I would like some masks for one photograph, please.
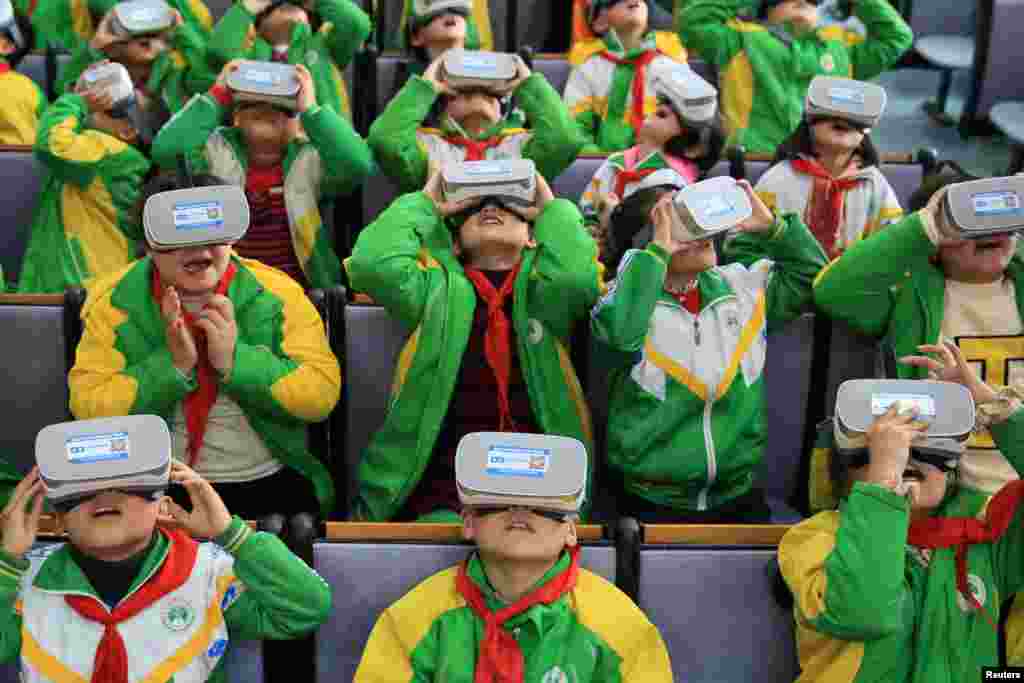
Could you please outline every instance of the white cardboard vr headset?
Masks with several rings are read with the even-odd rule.
[[[171,462],[171,437],[166,423],[162,418],[152,415],[134,415],[122,417],[75,421],[46,426],[37,434],[35,452],[46,499],[59,509],[69,509],[79,502],[103,491],[118,490],[156,498],[168,487]]]
[[[455,464],[457,485],[460,502],[469,508],[504,507],[522,507],[564,514],[568,517],[576,516],[585,500],[588,471],[588,460],[585,446],[579,441],[569,437],[539,434],[482,432],[465,435],[458,444]]]
[[[675,195],[673,200],[672,229],[673,238],[680,242],[689,242],[710,239],[729,232],[752,215],[752,206],[746,193],[736,180],[725,176],[711,178],[682,188]]]
[[[110,21],[110,28],[115,35],[133,37],[158,34],[168,30],[173,26],[175,20],[172,8],[162,0],[129,0],[115,5],[112,10],[112,17]]]
[[[235,70],[228,74],[225,85],[232,91],[233,99],[237,102],[265,103],[291,111],[297,110],[300,85],[294,65],[261,61],[243,60]]]
[[[416,18],[430,18],[445,12],[455,12],[468,17],[472,10],[471,0],[413,0],[413,13]]]
[[[91,90],[95,89],[108,95],[113,103],[110,112],[112,116],[134,120],[138,115],[138,110],[133,82],[127,68],[120,63],[112,62],[102,62],[90,66],[82,73],[81,80],[87,88]]]
[[[943,201],[944,211],[949,222],[959,230],[962,238],[977,239],[1024,230],[1024,175],[1019,174],[1014,176],[982,179],[950,185]]]
[[[249,226],[250,214],[248,202],[243,189],[233,184],[173,190],[156,194],[147,199],[143,212],[143,226],[147,242],[155,250],[162,251],[215,244],[233,243],[244,237]]]
[[[821,118],[836,118],[846,121],[859,128],[866,130],[876,126],[884,112],[888,96],[884,88],[872,83],[845,78],[817,76],[811,82],[805,99],[805,117],[809,122]]]
[[[843,382],[838,389],[835,408],[834,433],[837,450],[842,454],[859,456],[862,463],[866,463],[866,434],[873,422],[896,404],[898,414],[908,414],[917,409],[916,420],[929,424],[921,439],[912,445],[912,457],[947,468],[953,468],[965,450],[965,444],[975,426],[975,404],[969,391],[958,383],[925,380],[859,379]]]
[[[696,73],[689,65],[679,64],[668,70],[658,71],[653,80],[653,88],[658,97],[664,98],[687,126],[695,128],[711,125],[717,113],[718,90]]]
[[[511,159],[449,163],[442,168],[442,191],[447,201],[458,202],[474,199],[495,198],[502,202],[524,207],[533,205],[536,198],[536,170],[534,162],[528,159]]]
[[[507,53],[482,51],[474,51],[458,48],[447,50],[444,54],[440,68],[440,76],[455,91],[484,90],[499,96],[507,92],[518,71],[518,64],[515,55]]]

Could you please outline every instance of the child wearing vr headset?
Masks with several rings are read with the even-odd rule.
[[[153,159],[163,167],[173,167],[179,155],[187,155],[197,169],[207,169],[213,174],[244,188],[253,214],[248,235],[234,246],[242,257],[258,259],[287,273],[304,286],[326,288],[342,283],[341,265],[321,213],[320,202],[355,191],[374,168],[371,150],[346,119],[329,107],[316,104],[316,81],[307,67],[237,60],[226,65],[209,93],[196,97],[161,130],[153,146]],[[230,125],[223,124],[229,113]]]
[[[393,386],[393,399],[386,418],[361,457],[355,518],[375,521],[452,518],[459,507],[453,476],[455,451],[460,437],[472,431],[523,431],[568,435],[590,444],[592,440],[589,412],[568,354],[570,332],[600,296],[602,275],[594,243],[583,227],[581,215],[571,202],[554,198],[546,182],[529,160],[451,164],[434,173],[423,191],[401,196],[361,233],[352,255],[345,263],[352,289],[368,293],[413,333],[401,355]]]
[[[152,167],[145,153],[147,132],[135,103],[130,76],[120,64],[104,63],[92,66],[80,77],[75,93],[64,94],[45,110],[35,145],[36,156],[47,169],[29,235],[18,286],[20,293],[62,293],[69,287],[86,286],[93,278],[122,269],[136,257],[136,242],[142,235],[134,209],[140,190]]]
[[[1024,418],[1018,392],[1009,395],[983,383],[955,344],[922,346],[932,356],[915,358],[939,381],[851,380],[840,386],[836,404],[835,439],[831,462],[839,508],[820,513],[787,531],[779,546],[778,562],[795,604],[796,635],[803,681],[874,680],[911,681],[983,681],[982,668],[1000,665],[998,626],[1003,599],[1024,587],[1024,482],[1015,481],[1002,488],[980,513],[972,497],[957,484],[956,470],[972,428],[987,426],[1005,454],[1019,462],[1024,450]]]
[[[852,5],[854,12],[867,28],[866,37],[850,33],[838,26],[819,28],[817,0],[763,0],[759,3],[748,0],[689,0],[679,14],[677,25],[682,40],[706,61],[718,67],[724,120],[731,145],[743,147],[749,152],[773,154],[801,123],[804,101],[811,80],[819,75],[870,80],[892,66],[911,45],[912,31],[887,0],[855,0]],[[745,18],[737,15],[753,4],[760,4],[757,19]]]
[[[38,124],[48,103],[41,89],[28,77],[15,71],[22,59],[32,49],[34,41],[34,29],[28,18],[16,9],[10,0],[0,0],[0,87],[4,93],[4,103],[0,110],[0,145],[31,145],[35,143]]]
[[[371,32],[371,20],[357,3],[350,0],[243,0],[232,5],[218,22],[209,43],[210,62],[219,68],[235,59],[280,62],[295,65],[304,65],[312,73],[318,103],[351,120],[351,109],[346,85],[342,74]]]
[[[494,50],[488,0],[405,0],[402,13],[399,35],[402,44],[396,47],[405,47],[415,56],[417,64],[413,66],[414,73],[420,73],[447,49],[462,48],[473,50]]]
[[[852,243],[898,220],[903,214],[898,198],[878,167],[880,160],[869,134],[880,118],[885,102],[885,91],[879,86],[852,80],[819,76],[810,83],[803,121],[787,142],[780,146],[776,156],[776,163],[761,176],[755,189],[770,208],[779,213],[798,213],[818,240],[829,257],[833,259]]]
[[[674,34],[649,31],[648,23],[648,7],[645,0],[575,0],[577,23],[590,37],[574,45],[568,59],[574,66],[565,88],[564,101],[588,143],[582,153],[607,154],[623,150],[633,146],[647,116],[653,113],[657,106],[654,83],[656,77],[686,60],[686,52]]]
[[[646,117],[637,137],[637,145],[623,152],[612,154],[596,173],[581,198],[580,207],[586,223],[600,246],[602,260],[609,262],[616,260],[610,252],[609,233],[612,216],[631,211],[630,203],[644,204],[642,223],[646,221],[650,205],[645,197],[653,188],[678,189],[695,182],[719,161],[724,140],[717,118],[717,91],[687,66],[680,65],[655,78],[655,90],[658,100],[658,108]]]
[[[423,186],[427,179],[429,166],[465,161],[524,158],[533,160],[541,174],[548,178],[556,177],[572,164],[583,145],[583,140],[558,95],[542,74],[532,72],[518,55],[512,54],[450,50],[433,62],[423,75],[411,77],[371,126],[368,141],[384,171],[407,193]],[[514,96],[528,120],[529,130],[514,121],[518,113],[506,114],[507,97]],[[440,106],[439,128],[427,127],[425,122]]]
[[[3,512],[0,556],[0,660],[19,663],[23,681],[75,680],[96,683],[126,683],[130,680],[173,680],[179,683],[229,680],[224,663],[231,639],[286,639],[304,636],[327,620],[332,596],[326,583],[272,534],[253,531],[239,516],[233,516],[211,484],[188,466],[171,460],[171,440],[165,422],[152,414],[59,424],[42,429],[36,443],[37,466],[19,483]],[[69,540],[34,549],[44,499],[54,506]],[[168,487],[183,487],[192,505],[189,512],[163,495]]]
[[[324,420],[336,404],[340,391],[340,367],[328,344],[322,319],[299,285],[283,272],[233,254],[232,245],[244,238],[249,225],[249,208],[242,188],[205,175],[191,181],[159,176],[146,187],[143,217],[149,256],[92,284],[82,314],[84,331],[69,378],[70,409],[78,419],[145,413],[159,414],[170,424],[174,435],[174,456],[214,484],[231,509],[249,519],[269,514],[319,513],[325,518],[333,509],[335,493],[329,471],[307,448],[307,424]]]
[[[576,683],[666,683],[673,680],[667,650],[656,628],[626,595],[604,579],[581,567],[575,524],[588,485],[588,460],[584,444],[566,437],[516,434],[472,433],[460,440],[455,463],[459,498],[463,504],[463,536],[476,547],[465,561],[425,580],[381,614],[369,638],[354,681],[458,679],[484,681],[572,681]]]
[[[623,484],[618,511],[644,522],[737,523],[766,523],[771,515],[762,489],[754,482],[766,440],[764,418],[764,372],[768,332],[799,316],[810,302],[812,278],[826,263],[820,247],[795,213],[775,217],[746,182],[720,176],[697,183],[658,200],[650,214],[654,235],[647,244],[639,226],[615,226],[631,234],[614,237],[635,247],[625,253],[609,291],[591,313],[596,356],[610,369],[607,459]],[[728,243],[727,256],[740,255],[743,261],[719,267],[712,239],[733,229],[741,233]]]

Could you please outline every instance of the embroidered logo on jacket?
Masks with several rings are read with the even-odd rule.
[[[968,586],[971,593],[980,605],[984,608],[987,598],[987,590],[984,581],[978,576],[970,573],[967,577]],[[973,611],[974,607],[970,605],[961,593],[957,592],[956,595],[959,608],[965,613]]]
[[[165,606],[162,613],[162,622],[167,629],[175,632],[182,631],[191,626],[195,619],[195,612],[191,605],[186,601],[182,599],[175,599]]]
[[[569,679],[566,673],[557,666],[555,666],[548,670],[541,679],[541,683],[569,683]]]

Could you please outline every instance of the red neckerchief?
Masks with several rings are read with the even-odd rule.
[[[695,315],[699,314],[700,310],[700,294],[698,286],[689,290],[679,293],[666,290],[674,298],[688,311]]]
[[[481,161],[486,159],[486,154],[487,150],[498,146],[503,143],[503,138],[499,137],[493,137],[483,140],[474,140],[470,138],[458,136],[445,137],[445,139],[448,143],[463,148],[466,155],[464,161]]]
[[[198,543],[183,531],[158,528],[158,532],[168,537],[170,544],[165,560],[159,570],[135,592],[120,603],[111,612],[95,597],[79,595],[65,595],[65,602],[77,613],[85,619],[103,624],[105,628],[95,654],[91,683],[128,683],[128,661],[124,642],[116,625],[130,619],[165,596],[181,587],[191,575],[197,558]]]
[[[6,73],[12,70],[10,64],[5,61],[0,61],[0,74]]]
[[[835,178],[816,160],[804,158],[791,159],[792,167],[798,172],[811,176],[814,180],[812,194],[805,213],[806,223],[831,259],[838,256],[836,246],[840,225],[843,219],[845,193],[865,180],[864,178]]]
[[[957,591],[975,608],[983,611],[991,625],[997,628],[991,616],[976,599],[967,583],[967,550],[970,545],[996,541],[1005,533],[1016,512],[1018,506],[1024,498],[1024,480],[1015,480],[1005,485],[989,502],[983,522],[971,517],[931,517],[913,522],[908,530],[908,544],[919,547],[933,549],[955,547]]]
[[[662,169],[651,169],[635,170],[641,162],[640,155],[641,150],[640,146],[635,146],[623,151],[623,169],[619,170],[616,175],[614,192],[620,199],[624,199],[624,191],[628,184],[637,182]],[[662,151],[661,154],[670,169],[675,171],[689,183],[695,182],[699,173],[695,163],[689,160],[672,156]]]
[[[513,293],[515,281],[521,267],[521,261],[507,274],[500,290],[496,290],[484,274],[477,269],[468,266],[464,268],[466,275],[473,284],[479,297],[483,300],[487,307],[487,325],[484,336],[484,352],[485,358],[495,377],[498,391],[499,411],[499,431],[517,431],[509,403],[509,384],[511,372],[511,324],[503,309],[505,299]]]
[[[191,333],[195,342],[198,358],[196,368],[197,388],[185,396],[183,408],[188,436],[187,453],[189,467],[194,467],[204,439],[209,413],[216,400],[218,392],[218,373],[209,362],[205,334],[196,324],[195,316],[183,308],[181,312],[185,324]],[[215,294],[226,295],[229,286],[238,269],[232,260],[215,289]],[[161,281],[158,270],[153,266],[152,294],[160,311],[165,288]]]
[[[485,622],[485,633],[479,648],[479,656],[475,670],[474,683],[524,683],[524,657],[514,637],[502,627],[505,622],[538,604],[551,604],[575,588],[579,572],[579,547],[575,546],[570,551],[571,560],[568,568],[532,593],[496,612],[491,611],[481,590],[469,577],[467,571],[468,560],[461,564],[456,580],[456,587],[474,613]]]
[[[634,72],[632,87],[631,126],[636,134],[640,131],[645,116],[645,87],[646,67],[660,54],[655,50],[647,50],[633,58],[625,58],[616,56],[606,50],[599,54],[604,58],[618,65],[629,64],[634,66]]]

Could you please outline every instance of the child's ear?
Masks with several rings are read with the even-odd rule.
[[[0,36],[0,54],[5,56],[13,54],[17,49],[16,45],[6,36]]]
[[[575,520],[567,521],[568,526],[565,546],[569,548],[575,547],[578,543],[578,534]]]
[[[594,21],[592,29],[597,35],[603,35],[609,31],[610,27],[607,10],[602,10]]]
[[[415,48],[421,48],[425,46],[425,40],[422,29],[418,29],[410,32],[410,36],[409,41],[410,45]]]
[[[461,515],[463,524],[462,529],[462,535],[464,540],[471,541],[475,539],[475,527],[474,525],[475,519],[474,515],[467,510],[463,510]]]

